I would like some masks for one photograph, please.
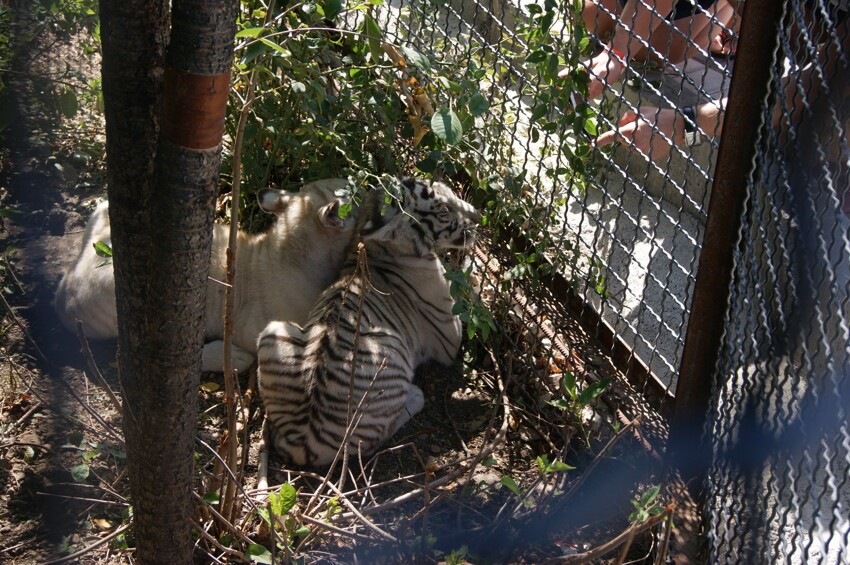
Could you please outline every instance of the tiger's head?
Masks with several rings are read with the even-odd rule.
[[[345,247],[355,226],[355,219],[350,216],[344,219],[339,216],[339,210],[346,201],[336,195],[345,191],[348,180],[331,178],[308,183],[297,193],[268,188],[261,189],[257,195],[260,210],[277,216],[273,229],[278,239],[290,238],[293,233],[304,232],[310,236],[322,237],[326,236],[339,239],[341,248]]]
[[[382,241],[399,245],[408,244],[412,246],[415,254],[422,256],[438,251],[450,249],[465,249],[471,247],[475,240],[476,230],[482,215],[471,205],[460,198],[444,183],[422,179],[404,178],[389,188],[373,190],[364,202],[365,213],[361,215],[363,222],[361,231],[364,241]]]

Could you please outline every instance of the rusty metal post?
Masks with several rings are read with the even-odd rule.
[[[702,436],[712,393],[712,382],[716,369],[721,343],[732,275],[734,253],[738,242],[747,184],[753,170],[759,131],[762,125],[762,107],[768,95],[784,2],[773,0],[746,0],[744,10],[740,38],[725,116],[708,213],[677,386],[671,426],[668,463],[677,466],[685,480],[702,477],[710,462],[710,446]]]

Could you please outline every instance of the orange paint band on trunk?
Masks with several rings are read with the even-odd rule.
[[[160,123],[161,136],[176,145],[192,149],[208,149],[216,147],[222,141],[230,83],[230,71],[214,75],[195,75],[167,66],[165,70],[163,104]]]

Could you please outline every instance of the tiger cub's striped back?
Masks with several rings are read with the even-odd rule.
[[[441,183],[407,178],[398,185],[396,197],[387,204],[384,190],[369,193],[359,213],[360,228],[339,280],[321,296],[304,328],[290,322],[271,322],[260,335],[258,343],[259,385],[278,451],[291,462],[299,465],[322,466],[331,463],[343,441],[351,414],[356,425],[349,439],[349,453],[370,454],[424,406],[423,392],[412,383],[416,367],[431,360],[448,366],[454,359],[461,344],[461,323],[452,313],[453,303],[436,250],[471,247],[480,214]],[[358,264],[358,241],[362,241],[366,259]]]

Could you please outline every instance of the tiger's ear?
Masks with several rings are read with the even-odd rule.
[[[331,202],[320,209],[318,217],[321,223],[326,229],[339,230],[344,229],[345,223],[344,219],[339,216],[339,212],[342,202],[340,199],[336,199]]]
[[[292,195],[286,191],[268,188],[264,188],[257,192],[258,205],[265,212],[279,215],[286,209],[290,202]]]

